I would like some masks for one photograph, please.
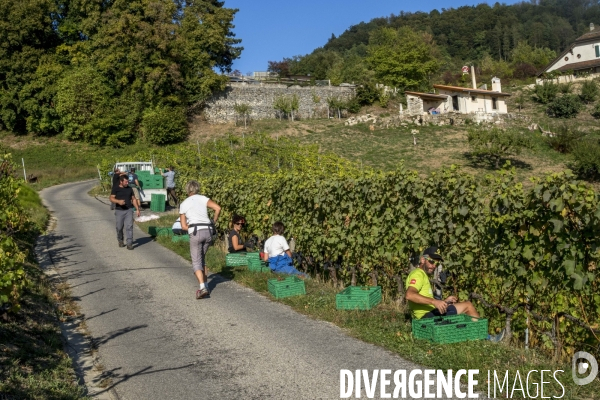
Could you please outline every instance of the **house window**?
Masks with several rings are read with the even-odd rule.
[[[580,59],[581,58],[581,54],[577,54],[577,58]]]
[[[498,109],[497,104],[497,98],[493,97],[492,100],[492,108],[493,110],[497,110]]]
[[[600,45],[594,45],[595,49],[595,52],[596,58],[600,58]]]
[[[564,60],[567,61],[570,59],[567,57],[565,57]]]
[[[474,102],[476,102],[477,101],[476,96],[471,96],[471,100]]]

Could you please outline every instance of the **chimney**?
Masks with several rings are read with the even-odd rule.
[[[595,28],[593,23],[590,23],[590,31],[594,31]]]
[[[472,83],[472,87],[473,89],[477,89],[476,81],[475,70],[474,66],[471,66]]]
[[[493,78],[492,79],[492,91],[495,92],[501,92],[501,81],[499,78],[495,77]]]

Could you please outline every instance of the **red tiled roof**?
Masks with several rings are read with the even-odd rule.
[[[430,93],[423,93],[419,92],[405,91],[405,94],[408,94],[423,98],[433,99],[438,100],[446,100],[448,96],[443,95],[439,95]]]
[[[596,30],[594,30],[586,33],[579,37],[575,40],[575,43],[584,42],[589,40],[600,39],[600,29]]]
[[[489,91],[491,90],[475,89],[455,86],[441,85],[433,85],[434,88],[443,90],[464,92],[494,96],[512,96],[508,93]]]
[[[576,63],[568,64],[561,67],[557,69],[557,70],[562,72],[571,70],[576,71],[574,70],[579,70],[592,68],[600,66],[600,59],[596,59],[596,60],[585,61]]]

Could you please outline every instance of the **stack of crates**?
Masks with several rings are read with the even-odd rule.
[[[243,266],[247,266],[248,262],[246,258],[246,253],[229,253],[227,254],[226,255],[226,266],[231,267]]]
[[[138,173],[138,178],[143,181],[142,185],[143,189],[160,189],[164,188],[164,178],[159,174],[155,174],[153,175],[148,173],[148,175],[144,174],[143,179]]]
[[[151,194],[151,200],[150,207],[152,211],[159,212],[163,212],[165,211],[165,207],[166,197],[164,194],[158,194],[155,193]]]

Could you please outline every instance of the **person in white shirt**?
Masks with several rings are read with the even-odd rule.
[[[209,247],[212,243],[212,236],[209,228],[211,224],[216,223],[218,219],[221,209],[219,205],[205,196],[199,194],[199,182],[192,180],[187,183],[185,188],[188,198],[181,203],[179,212],[181,225],[182,229],[188,231],[190,238],[190,250],[191,254],[193,271],[198,280],[200,287],[196,292],[196,299],[200,299],[209,295],[208,287],[206,287],[207,275],[205,261],[206,253]],[[208,214],[208,208],[214,210],[214,219],[211,221]]]
[[[307,277],[307,275],[299,271],[293,266],[292,255],[287,241],[283,235],[285,228],[282,222],[275,222],[272,228],[273,236],[267,239],[264,246],[263,260],[269,262],[269,267],[273,272],[286,274],[297,275],[301,277]]]

